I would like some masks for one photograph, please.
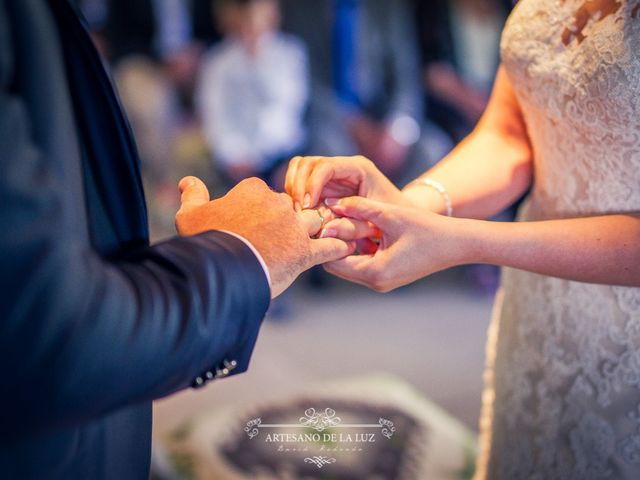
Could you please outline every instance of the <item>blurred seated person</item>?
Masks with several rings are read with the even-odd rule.
[[[196,29],[201,36],[206,33],[215,37],[215,33],[197,30],[196,14],[203,12],[203,0],[76,0],[84,14],[98,49],[112,67],[113,77],[118,87],[123,105],[128,114],[140,153],[144,177],[148,185],[159,190],[153,199],[162,199],[165,190],[175,197],[174,184],[178,179],[174,171],[173,142],[180,124],[185,116],[185,99],[189,98],[200,56],[202,39],[195,39]]]
[[[306,42],[311,58],[311,98],[309,114],[309,154],[330,156],[363,154],[374,161],[379,168],[397,182],[409,177],[411,168],[417,172],[426,168],[425,162],[439,160],[447,151],[429,152],[428,148],[438,145],[438,141],[420,142],[430,130],[423,126],[423,95],[420,84],[420,64],[414,25],[408,3],[403,0],[283,0],[284,30],[299,36]]]
[[[204,47],[207,48],[222,39],[222,34],[219,27],[219,21],[216,20],[215,6],[215,0],[190,0],[190,8],[192,20],[192,33],[193,39],[199,43]]]
[[[423,78],[426,91],[428,118],[445,130],[454,142],[458,143],[470,134],[486,107],[499,63],[499,47],[502,28],[511,6],[511,0],[431,0],[427,2],[416,0],[418,29],[423,60]],[[466,277],[477,288],[493,295],[499,282],[499,269],[491,265],[470,265],[464,267]],[[495,220],[511,220],[516,209],[513,208],[494,217]]]
[[[485,108],[498,66],[500,33],[511,6],[510,0],[431,0],[427,2],[416,0],[418,26],[423,62],[423,78],[428,100],[427,107],[428,117],[443,128],[456,143],[466,136],[475,125]]]
[[[308,65],[306,51],[298,40],[279,31],[280,10],[278,0],[218,0],[216,6],[224,37],[222,42],[212,48],[204,57],[196,89],[196,108],[202,121],[204,133],[218,172],[230,186],[250,176],[260,177],[275,188],[283,188],[284,174],[288,160],[302,149],[305,138],[304,115],[308,98]]]
[[[174,232],[173,214],[180,201],[174,184],[185,174],[177,146],[180,136],[189,131],[193,118],[191,100],[195,75],[203,47],[215,39],[215,31],[201,28],[200,17],[205,14],[210,25],[212,19],[210,0],[77,0],[91,28],[94,40],[104,57],[109,61],[122,103],[128,115],[140,156],[145,189],[152,193],[149,197],[149,212],[152,237],[157,240]]]
[[[109,59],[116,68],[122,61],[132,57],[142,57],[153,61],[162,66],[174,84],[181,88],[190,88],[199,58],[200,44],[194,37],[195,16],[191,9],[196,5],[188,0],[105,0],[107,16],[105,30]],[[97,0],[82,0],[88,2]]]

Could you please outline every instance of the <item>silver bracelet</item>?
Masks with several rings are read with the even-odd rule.
[[[419,178],[410,183],[418,185],[425,185],[434,189],[441,195],[445,203],[446,209],[446,213],[448,217],[453,217],[453,207],[451,199],[445,187],[439,182],[431,179],[425,178]]]

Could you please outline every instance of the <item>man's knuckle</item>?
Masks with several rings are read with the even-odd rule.
[[[288,194],[284,193],[278,193],[276,197],[276,199],[278,203],[281,207],[292,208],[293,206],[293,199]]]
[[[247,187],[252,188],[266,188],[267,186],[265,182],[259,178],[255,177],[250,177],[241,181],[240,184]]]

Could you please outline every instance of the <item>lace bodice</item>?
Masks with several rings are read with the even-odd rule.
[[[477,477],[494,479],[640,479],[640,289],[578,283],[508,269],[504,272],[502,292],[490,333],[483,412],[481,453]],[[520,220],[530,220],[582,216],[604,213],[640,211],[640,0],[521,0],[508,22],[502,41],[503,62],[522,108],[534,152],[534,186],[520,213]]]
[[[574,14],[586,0],[524,0],[516,9],[506,28],[503,38],[503,60],[522,106],[535,152],[536,180],[531,202],[535,217],[580,215],[605,212],[638,210],[640,206],[640,12],[634,12],[640,1],[622,2],[618,11],[599,21],[593,21],[583,29],[584,40],[574,38],[566,46],[562,39],[565,31],[574,25]]]

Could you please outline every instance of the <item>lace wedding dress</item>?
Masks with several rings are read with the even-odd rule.
[[[480,479],[640,479],[640,289],[578,283],[507,269],[489,335],[487,372],[481,424],[481,449],[476,477]],[[524,113],[535,156],[535,180],[533,189],[519,216],[521,220],[564,218],[615,212],[640,212],[640,0],[521,0],[508,22],[503,36],[502,59]]]

